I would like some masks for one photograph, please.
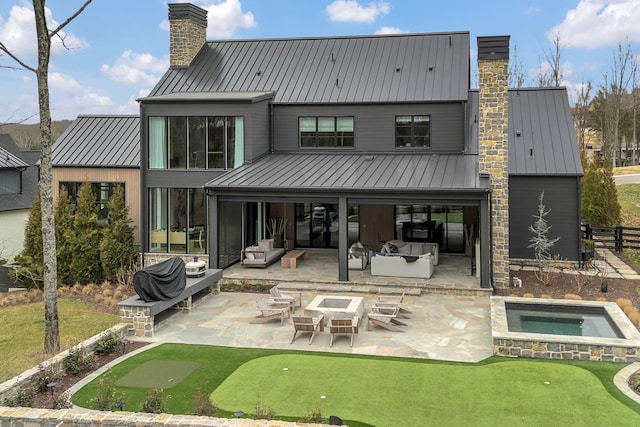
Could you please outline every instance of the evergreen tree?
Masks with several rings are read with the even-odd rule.
[[[78,194],[76,211],[74,221],[74,230],[75,236],[73,244],[73,259],[71,263],[71,272],[72,280],[82,283],[91,282],[98,282],[102,280],[103,276],[102,267],[100,259],[100,242],[102,238],[102,225],[98,220],[98,210],[95,197],[91,190],[91,185],[88,183],[83,183]]]
[[[547,222],[546,217],[549,214],[550,210],[546,210],[543,200],[544,196],[544,191],[540,194],[539,199],[538,214],[532,216],[536,219],[533,224],[529,226],[529,231],[533,232],[533,237],[529,240],[531,244],[527,247],[534,249],[535,258],[539,268],[542,269],[547,267],[551,257],[550,250],[559,239],[560,238],[550,239],[548,235],[551,227]]]
[[[109,225],[108,232],[104,233],[100,246],[101,260],[105,278],[113,280],[117,278],[117,273],[124,268],[132,268],[136,263],[139,254],[138,249],[134,244],[134,235],[128,208],[125,203],[124,190],[121,186],[117,186],[109,201],[108,208],[108,217]]]
[[[75,234],[74,227],[74,206],[65,188],[61,188],[55,207],[56,241],[58,276],[59,283],[70,283],[74,280],[71,271],[71,266],[74,255]]]
[[[27,288],[36,287],[42,289],[44,271],[43,266],[43,245],[42,230],[41,201],[39,189],[37,188],[35,193],[33,202],[29,212],[27,223],[25,227],[25,232],[24,247],[22,252],[16,256],[16,260],[20,267],[10,271],[13,279],[18,281]]]
[[[583,177],[581,181],[581,207],[582,217],[588,222],[593,225],[600,226],[616,226],[620,224],[621,218],[621,208],[618,202],[616,185],[613,176],[613,172],[610,160],[605,159],[601,167],[598,163],[598,159],[586,161],[586,166]]]

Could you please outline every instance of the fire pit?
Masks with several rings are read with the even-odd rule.
[[[357,316],[362,319],[364,311],[363,297],[340,296],[328,295],[317,295],[305,308],[305,315],[310,316],[315,316],[319,314],[324,314],[327,322],[330,317],[350,317]]]

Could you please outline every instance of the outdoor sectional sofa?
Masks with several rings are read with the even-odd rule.
[[[371,275],[376,276],[408,277],[417,278],[429,278],[433,275],[434,269],[434,256],[430,255],[415,256],[394,254],[396,255],[387,255],[383,256],[379,255],[372,257],[371,262]]]

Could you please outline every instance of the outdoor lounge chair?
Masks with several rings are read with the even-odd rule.
[[[273,286],[270,290],[271,300],[276,303],[281,303],[285,302],[289,304],[292,312],[295,310],[295,307],[301,307],[301,292],[289,292],[281,293],[277,286]]]
[[[397,303],[375,302],[372,308],[372,312],[384,314],[392,314],[400,318],[410,318],[407,314],[412,312],[404,308],[401,304]]]
[[[374,305],[381,307],[390,306],[395,306],[399,307],[399,311],[403,314],[408,314],[412,312],[405,308],[402,304],[405,295],[404,293],[398,296],[396,295],[379,295]],[[406,317],[405,315],[401,317]]]
[[[282,326],[284,324],[284,320],[285,314],[290,318],[290,306],[287,302],[279,304],[274,304],[269,302],[262,297],[257,300],[257,308],[260,314],[255,317],[252,323],[263,323],[275,319],[280,318],[281,324]]]
[[[392,308],[388,307],[378,307],[374,305],[371,312],[368,315],[367,329],[370,330],[370,325],[373,324],[395,332],[405,332],[397,326],[407,326],[407,324],[399,320],[398,317],[400,311],[399,307]]]
[[[290,343],[293,342],[298,332],[311,332],[311,336],[309,340],[309,344],[311,344],[314,338],[317,331],[324,331],[324,315],[320,315],[315,317],[307,316],[294,316],[293,319],[294,333]]]
[[[330,347],[332,347],[335,334],[349,334],[351,337],[350,345],[352,348],[353,344],[354,337],[358,332],[360,318],[357,315],[352,318],[331,318],[327,326],[328,326],[330,334]]]

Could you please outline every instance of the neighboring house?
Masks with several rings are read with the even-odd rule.
[[[24,232],[30,208],[33,202],[38,180],[38,169],[37,165],[41,151],[29,150],[21,150],[8,134],[0,134],[0,259],[12,260],[14,256],[22,251],[24,242]]]
[[[528,228],[538,210],[539,193],[544,191],[552,237],[561,238],[552,251],[565,259],[579,259],[579,181],[582,174],[566,91],[560,88],[507,90],[509,36],[478,38],[479,90],[470,89],[470,41],[469,32],[285,39],[206,41],[206,11],[190,4],[169,4],[170,68],[149,95],[139,100],[141,108],[142,249],[146,255],[199,253],[198,230],[205,230],[205,242],[210,266],[223,268],[239,260],[241,249],[264,237],[269,218],[287,218],[285,238],[289,246],[338,249],[337,280],[348,281],[348,245],[357,240],[374,249],[389,239],[438,241],[443,251],[463,253],[480,241],[480,286],[508,286],[509,258],[533,258]],[[314,218],[318,212],[324,212],[324,219]]]
[[[57,201],[60,188],[65,187],[74,203],[81,185],[86,182],[91,183],[98,207],[100,219],[106,219],[108,202],[116,186],[121,184],[125,190],[125,199],[134,228],[134,241],[140,243],[140,120],[138,116],[126,115],[79,115],[55,143],[52,149],[53,183],[53,198]]]

